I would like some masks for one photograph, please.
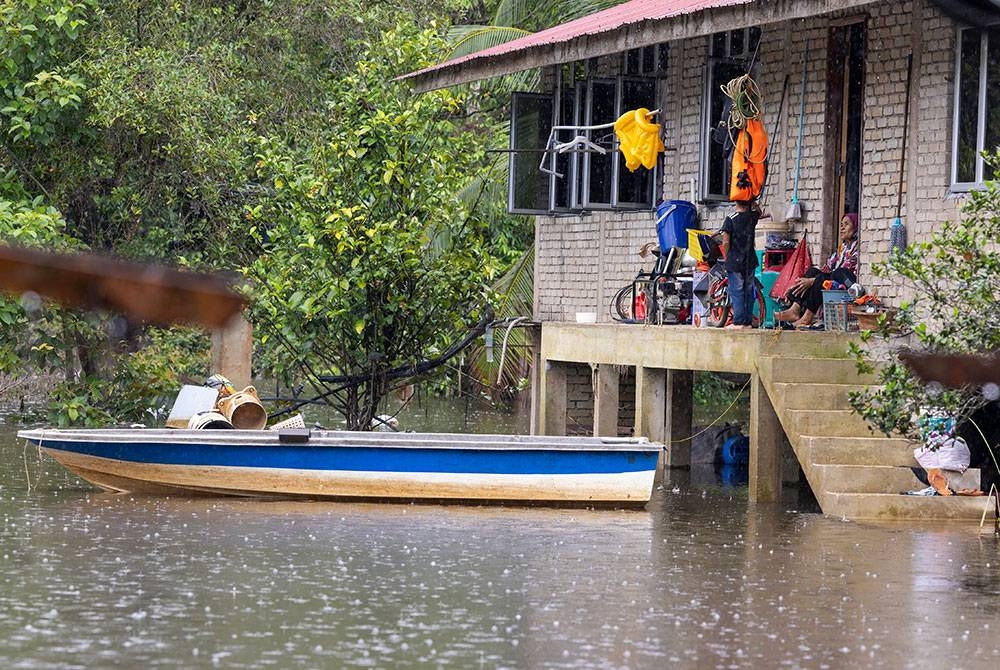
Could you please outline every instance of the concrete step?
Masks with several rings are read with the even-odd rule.
[[[872,437],[877,436],[865,421],[859,416],[848,410],[822,410],[790,409],[778,414],[783,418],[782,423],[787,432],[802,436],[856,437],[857,438]]]
[[[876,493],[893,494],[925,488],[909,467],[890,466],[822,465],[813,467],[810,483],[818,481],[820,490],[826,494],[835,493]],[[971,468],[962,474],[948,473],[949,486],[954,490],[980,487],[980,470]]]
[[[823,465],[813,467],[814,478],[809,481],[818,483],[819,488],[826,494],[835,493],[868,493],[895,494],[924,487],[909,468],[889,466]]]
[[[895,520],[909,522],[935,520],[960,520],[979,523],[984,512],[988,510],[986,524],[991,527],[993,515],[994,502],[992,497],[936,496],[930,497],[910,496],[895,494],[834,493],[824,496],[823,512],[829,515],[858,520]]]
[[[878,383],[875,373],[859,374],[853,359],[828,358],[818,358],[772,357],[760,359],[759,365],[768,367],[770,373],[767,377],[771,383],[791,382],[798,383],[820,383],[865,385]]]
[[[854,332],[822,331],[808,332],[775,330],[777,331],[758,331],[761,335],[761,351],[765,356],[783,357],[796,356],[814,358],[850,358],[850,343],[859,341],[859,333]]]
[[[860,384],[797,383],[777,382],[772,385],[776,396],[773,400],[776,407],[780,406],[786,409],[833,409],[850,410],[849,393],[853,391],[863,391],[867,386]]]
[[[811,464],[891,466],[913,466],[917,464],[912,452],[917,445],[904,438],[864,437],[801,436],[800,441]]]

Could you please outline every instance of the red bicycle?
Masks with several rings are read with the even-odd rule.
[[[729,293],[728,280],[723,261],[719,261],[710,269],[711,278],[708,289],[707,300],[708,311],[707,318],[707,325],[715,327],[723,327],[732,323],[732,303]],[[752,316],[752,326],[757,329],[765,321],[766,307],[764,289],[760,280],[754,277],[754,301],[756,308]]]

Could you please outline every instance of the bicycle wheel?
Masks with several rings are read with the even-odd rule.
[[[722,327],[731,322],[732,312],[730,299],[728,291],[728,278],[722,277],[716,280],[713,280],[710,284],[707,298],[708,310],[706,321],[709,326],[716,327]]]
[[[633,321],[633,285],[627,285],[619,290],[616,295],[611,304],[611,318],[618,321]]]
[[[756,305],[752,319],[752,324],[754,328],[760,328],[765,321],[766,315],[766,306],[764,288],[761,282],[756,277],[754,280],[754,297]]]

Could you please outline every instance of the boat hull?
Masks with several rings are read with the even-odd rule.
[[[139,429],[98,431],[40,430],[19,433],[68,469],[101,488],[124,492],[350,499],[462,501],[638,505],[646,504],[652,491],[660,448],[643,440],[430,434],[380,434],[325,431],[312,434],[305,443],[284,443],[281,435],[262,431],[169,431]]]

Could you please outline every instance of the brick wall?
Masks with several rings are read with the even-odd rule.
[[[567,364],[567,412],[566,435],[592,435],[594,418],[594,370],[588,364]],[[632,436],[635,420],[635,368],[631,366],[619,366],[618,436]]]
[[[566,435],[592,435],[593,431],[594,409],[593,377],[591,366],[584,364],[567,364],[567,398]]]
[[[620,369],[619,392],[618,421],[618,435],[622,437],[629,437],[634,435],[635,419],[635,396],[636,392],[635,381],[635,368],[631,366],[622,366]]]
[[[907,53],[913,50],[914,64],[902,214],[911,241],[925,238],[946,219],[955,219],[963,197],[949,193],[956,25],[929,0],[874,3],[867,8],[867,51],[863,131],[861,193],[862,283],[896,304],[908,293],[891,278],[873,278],[871,264],[886,259],[890,226],[895,216],[902,145]],[[789,230],[796,238],[806,232],[813,261],[821,265],[831,250],[822,244],[824,226],[829,239],[833,213],[824,212],[825,125],[829,22],[862,15],[836,13],[763,28],[758,82],[764,95],[765,124],[770,134],[771,158],[769,184],[765,192],[764,207],[780,223],[794,190],[803,51],[808,46],[803,136],[798,195],[805,216]],[[654,213],[650,212],[595,212],[579,217],[538,217],[536,224],[536,318],[570,322],[579,311],[597,312],[599,322],[610,321],[609,304],[618,288],[629,283],[641,266],[650,267],[636,255],[641,244],[656,240]],[[663,198],[689,200],[693,179],[697,188],[702,137],[702,101],[708,38],[700,37],[671,44],[670,71],[660,87],[667,148],[664,158]],[[730,207],[698,205],[702,228],[718,228]],[[778,111],[786,73],[789,79],[779,124]],[[617,62],[606,58],[601,69]]]

